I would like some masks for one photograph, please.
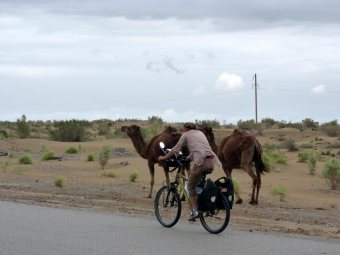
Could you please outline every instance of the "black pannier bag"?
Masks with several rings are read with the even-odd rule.
[[[233,204],[234,200],[234,190],[232,181],[225,177],[221,177],[214,182],[215,186],[220,190],[227,200],[229,204],[229,208],[232,209]],[[222,204],[221,205],[222,201],[220,200],[219,199],[217,207],[220,209],[224,208]]]
[[[212,211],[216,209],[216,204],[217,200],[218,190],[211,179],[207,179],[206,181],[202,182],[199,183],[196,188],[197,193],[198,209],[200,211]]]

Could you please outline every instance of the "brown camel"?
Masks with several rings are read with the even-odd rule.
[[[221,142],[219,146],[217,147],[214,140],[214,135],[211,127],[204,127],[200,129],[206,134],[206,135],[211,146],[215,151],[219,158],[222,164],[223,169],[228,179],[232,179],[231,173],[234,168],[240,168],[244,169],[253,180],[253,186],[251,199],[250,204],[258,204],[258,200],[259,192],[261,185],[261,175],[265,171],[267,172],[261,157],[262,155],[262,147],[254,135],[252,135],[245,131],[240,129],[235,129],[231,135],[224,138]],[[238,192],[234,191],[237,198],[236,203],[242,203],[242,200]],[[252,168],[252,163],[255,162],[256,176]],[[255,194],[255,188],[256,190],[256,197]]]
[[[166,148],[171,148],[175,146],[179,139],[181,135],[176,129],[170,126],[165,127],[165,130],[161,134],[154,136],[147,144],[143,137],[139,126],[135,125],[130,126],[125,126],[121,127],[121,131],[125,132],[131,139],[134,146],[140,156],[148,161],[148,165],[151,177],[150,186],[151,184],[150,191],[147,197],[150,198],[152,197],[152,194],[154,182],[154,174],[155,170],[154,166],[156,163],[159,164],[163,167],[167,183],[170,184],[169,175],[169,167],[165,166],[163,163],[158,161],[158,156],[163,155],[163,153],[159,145],[161,141],[165,144]]]

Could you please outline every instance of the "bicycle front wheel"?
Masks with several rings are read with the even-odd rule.
[[[203,212],[201,212],[200,217],[201,224],[202,224],[205,229],[209,232],[213,234],[217,234],[222,232],[223,231],[224,231],[228,224],[230,219],[230,209],[228,201],[226,199],[222,193],[218,193],[219,199],[221,199],[220,208],[217,208],[214,210]]]
[[[169,228],[175,225],[178,221],[180,217],[181,211],[181,203],[179,195],[176,189],[173,187],[164,186],[157,192],[154,203],[155,214],[158,221],[164,226]]]

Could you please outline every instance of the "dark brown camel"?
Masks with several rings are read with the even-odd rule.
[[[253,186],[251,199],[250,204],[258,204],[258,200],[259,192],[261,185],[261,175],[264,171],[268,172],[267,171],[262,160],[262,146],[258,141],[255,136],[243,130],[235,129],[231,135],[224,138],[221,142],[219,146],[217,147],[214,140],[214,135],[211,127],[203,127],[201,129],[206,135],[211,146],[218,156],[222,164],[223,169],[228,179],[232,179],[231,173],[234,168],[240,168],[244,169],[253,180]],[[234,191],[237,198],[236,203],[242,203],[242,200],[238,192]],[[255,162],[256,175],[252,168],[252,163]],[[256,197],[255,194],[255,188],[256,190]]]
[[[154,174],[155,170],[154,166],[156,163],[162,165],[165,174],[166,180],[168,184],[170,183],[169,176],[169,168],[160,162],[158,160],[158,156],[163,155],[163,153],[159,145],[161,141],[165,144],[166,148],[171,148],[175,146],[179,139],[181,135],[176,129],[168,125],[161,134],[154,136],[147,144],[143,137],[139,126],[135,125],[125,126],[121,127],[121,131],[125,132],[131,139],[134,146],[140,156],[148,161],[148,165],[151,177],[150,186],[151,184],[150,191],[147,197],[151,198],[153,189],[154,181]]]

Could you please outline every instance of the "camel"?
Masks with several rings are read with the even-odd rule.
[[[170,126],[165,127],[165,130],[161,134],[154,136],[147,144],[143,137],[139,126],[135,125],[131,125],[129,126],[125,126],[121,127],[121,131],[125,132],[130,138],[137,152],[140,156],[148,161],[148,165],[151,177],[150,185],[150,189],[149,193],[147,197],[150,198],[152,197],[152,194],[154,182],[154,174],[155,170],[154,166],[156,163],[162,166],[164,170],[165,175],[167,184],[170,185],[169,174],[169,167],[162,163],[158,161],[158,156],[163,155],[163,152],[160,147],[158,143],[162,141],[165,144],[166,148],[171,148],[175,146],[179,139],[181,135],[176,129]]]
[[[264,171],[267,172],[261,157],[262,155],[262,147],[254,135],[240,129],[235,129],[231,135],[224,138],[221,142],[218,147],[215,143],[211,127],[204,127],[200,129],[205,133],[212,148],[219,158],[222,164],[223,169],[228,179],[232,179],[231,173],[234,168],[241,168],[245,170],[252,179],[253,183],[252,193],[251,197],[250,204],[258,204],[258,198],[261,185],[261,175]],[[241,204],[243,201],[238,192],[234,191],[237,198],[236,203]],[[252,163],[255,162],[256,176],[252,168]],[[255,194],[255,188],[256,190],[256,197]]]

